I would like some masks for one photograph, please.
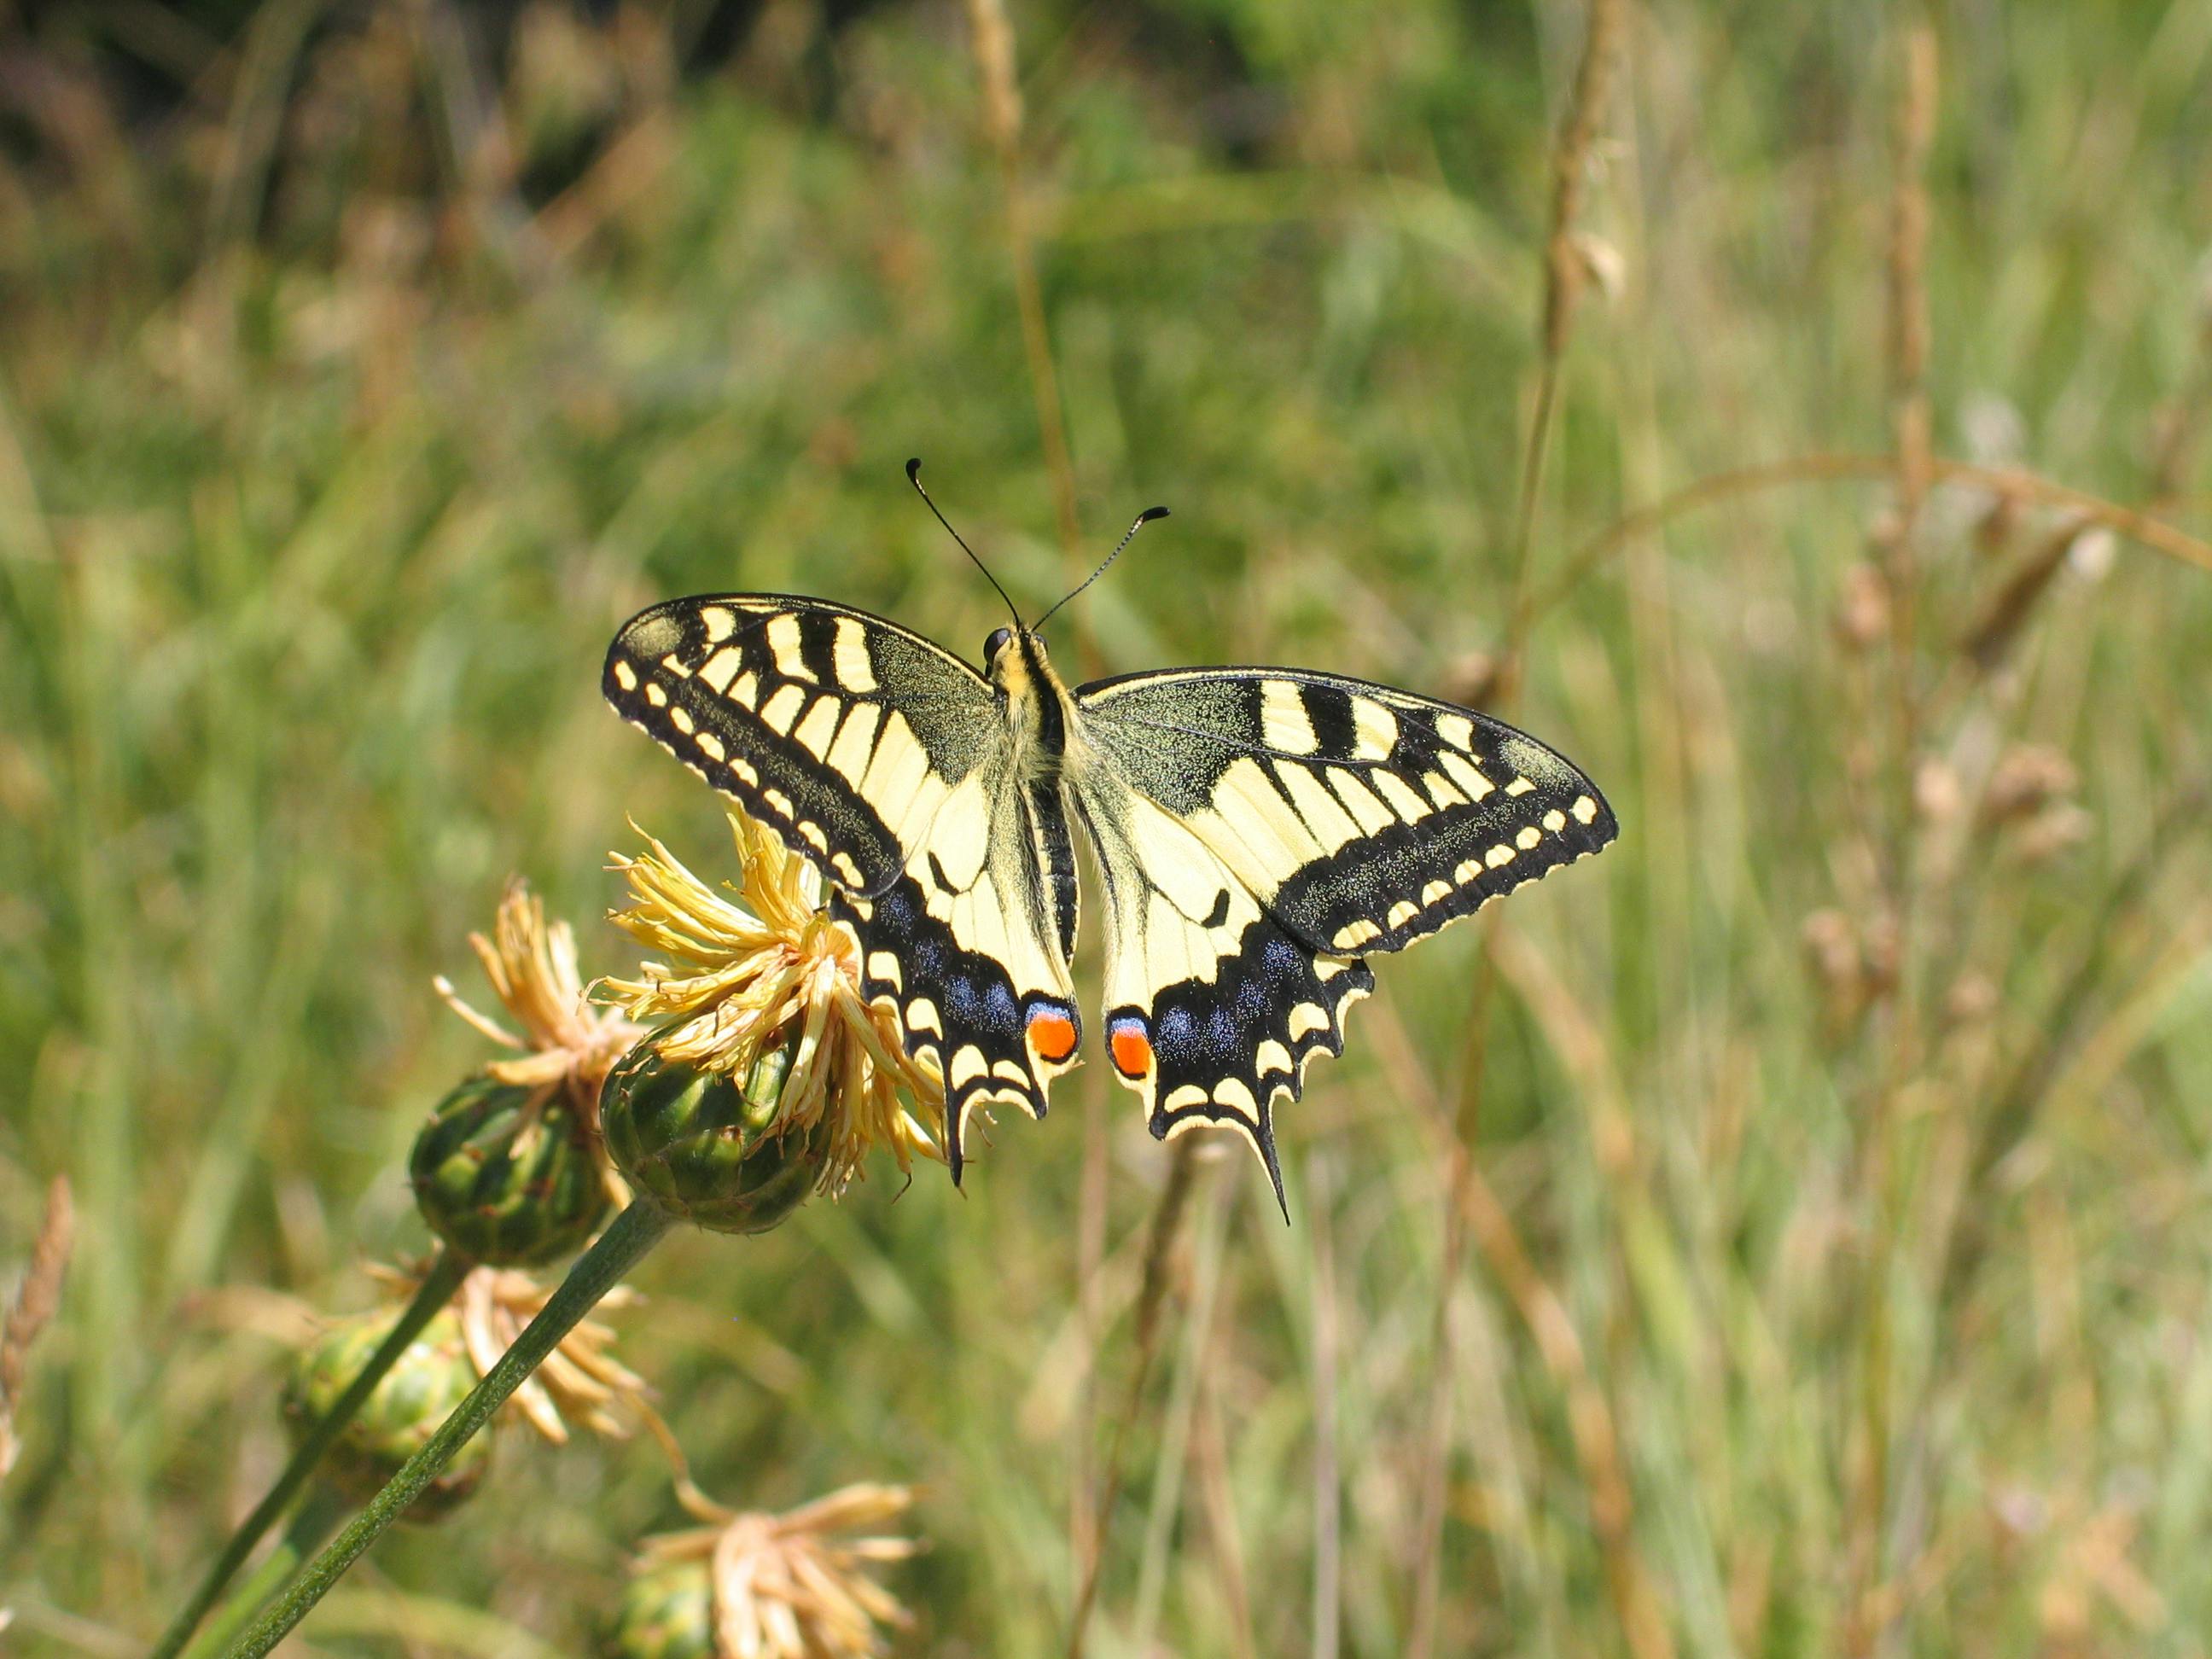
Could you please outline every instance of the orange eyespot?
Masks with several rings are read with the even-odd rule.
[[[1115,1024],[1109,1037],[1110,1056],[1117,1070],[1127,1078],[1140,1078],[1150,1072],[1152,1063],[1152,1049],[1149,1039],[1141,1024],[1133,1019]]]
[[[1039,1058],[1055,1065],[1070,1058],[1078,1045],[1077,1027],[1066,1013],[1048,1005],[1033,1009],[1027,1022],[1030,1039]]]

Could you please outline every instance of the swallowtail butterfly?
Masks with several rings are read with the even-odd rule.
[[[832,602],[789,595],[735,593],[674,599],[623,624],[606,658],[602,689],[614,708],[822,870],[833,915],[858,940],[866,994],[896,1008],[909,1051],[932,1054],[946,1084],[949,1167],[958,1182],[969,1115],[979,1104],[1011,1101],[1041,1118],[1052,1079],[1079,1063],[1083,1029],[1070,978],[1079,900],[1073,832],[1088,839],[1104,891],[1104,1048],[1115,1075],[1141,1096],[1155,1137],[1209,1123],[1243,1133],[1283,1195],[1271,1119],[1277,1096],[1298,1097],[1309,1060],[1341,1052],[1347,1006],[1372,988],[1370,957],[1395,951],[1615,838],[1617,821],[1595,784],[1553,749],[1485,714],[1373,683],[1297,669],[1225,666],[1127,674],[1069,689],[1051,666],[1036,625],[997,629],[985,643],[983,671],[895,623]]]

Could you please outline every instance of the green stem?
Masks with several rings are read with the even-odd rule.
[[[325,1482],[314,1486],[295,1510],[278,1543],[264,1561],[246,1576],[184,1650],[185,1659],[211,1659],[234,1639],[243,1626],[327,1539],[344,1517],[346,1506],[341,1495]]]
[[[648,1252],[672,1224],[672,1218],[647,1199],[635,1200],[575,1265],[539,1313],[430,1439],[229,1651],[227,1659],[261,1659],[334,1585],[351,1565],[404,1510],[579,1321]]]
[[[472,1265],[450,1249],[442,1249],[396,1324],[344,1393],[305,1436],[274,1486],[232,1535],[188,1602],[152,1649],[148,1659],[173,1659],[185,1647],[199,1622],[264,1534],[287,1509],[339,1434],[350,1424],[377,1386],[426,1325],[450,1302]]]

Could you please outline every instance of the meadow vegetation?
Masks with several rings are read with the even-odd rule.
[[[1315,665],[1509,709],[1603,783],[1625,828],[1617,847],[1396,960],[1280,1127],[1292,1225],[1235,1146],[1178,1164],[1094,1061],[1036,1126],[1004,1114],[957,1194],[935,1165],[868,1178],[761,1237],[674,1237],[606,1318],[712,1493],[780,1510],[850,1481],[915,1482],[924,1553],[884,1575],[918,1620],[897,1650],[941,1656],[1061,1652],[1111,1449],[1120,1450],[1092,1654],[2203,1654],[2212,1626],[2212,1234],[2197,1206],[2212,1176],[2212,3],[1627,5],[1588,108],[1583,6],[1304,0],[1038,0],[1011,9],[1015,108],[960,5],[277,3],[0,11],[0,1267],[27,1261],[48,1178],[73,1182],[77,1241],[58,1316],[29,1356],[0,1509],[0,1601],[25,1652],[139,1653],[284,1456],[276,1396],[309,1319],[370,1304],[368,1264],[423,1253],[404,1163],[424,1112],[486,1048],[432,995],[518,871],[578,927],[586,975],[630,973],[637,948],[602,922],[635,820],[702,872],[729,873],[720,802],[607,711],[597,680],[611,629],[655,598],[732,587],[814,592],[889,614],[971,655],[1003,611],[907,489],[906,457],[1020,602],[1042,609],[1154,501],[1173,508],[1080,603],[1058,650],[1077,673],[1234,660]],[[684,1519],[649,1442],[535,1447],[510,1434],[483,1489],[444,1523],[390,1536],[301,1632],[321,1651],[576,1652],[620,1597],[625,1552]]]

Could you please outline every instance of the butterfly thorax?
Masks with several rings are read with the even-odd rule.
[[[1074,712],[1072,695],[1049,662],[1042,639],[1029,629],[995,631],[986,644],[987,675],[997,694],[1011,745],[1011,759],[1015,776],[1030,785],[1056,785],[1060,776]]]

